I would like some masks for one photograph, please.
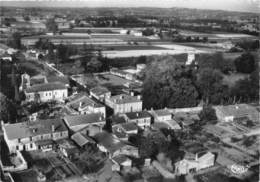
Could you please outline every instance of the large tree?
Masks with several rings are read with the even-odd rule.
[[[254,54],[253,56],[252,54],[248,52],[243,54],[235,60],[235,66],[237,71],[243,73],[251,73],[255,70],[257,66],[255,61]]]
[[[171,108],[182,107],[192,107],[197,105],[198,101],[197,102],[198,94],[196,89],[193,84],[191,78],[187,74],[186,70],[180,66],[176,64],[176,61],[170,56],[166,56],[155,60],[151,62],[147,69],[145,73],[145,78],[143,86],[143,91],[142,93],[143,97],[144,107],[148,109],[152,107],[156,109],[167,107],[173,107]]]
[[[51,18],[47,20],[46,23],[47,30],[53,32],[51,33],[56,33],[58,31],[58,27],[54,19],[55,18]]]
[[[223,92],[224,87],[225,88],[222,84],[222,81],[223,77],[221,72],[220,71],[209,68],[202,68],[197,75],[197,79],[196,82],[203,100],[207,103],[205,104],[212,103],[212,101],[214,101],[221,100]]]
[[[22,48],[21,47],[21,34],[17,32],[15,32],[15,34],[14,32],[8,40],[8,45],[13,48],[18,49]]]

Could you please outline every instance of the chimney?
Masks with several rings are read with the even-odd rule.
[[[53,132],[55,132],[55,127],[53,123],[51,126],[52,133]]]
[[[139,100],[141,100],[141,95],[138,95],[137,98]]]
[[[79,108],[83,107],[82,106],[82,102],[79,102]]]
[[[134,92],[131,91],[130,94],[132,96],[134,96]]]
[[[120,95],[120,99],[123,99],[124,98],[123,95]]]
[[[136,116],[139,117],[139,113],[136,113]]]

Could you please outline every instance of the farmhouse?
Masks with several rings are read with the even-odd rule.
[[[141,96],[132,96],[125,94],[119,94],[121,95],[112,96],[108,98],[105,100],[105,104],[114,110],[114,114],[125,113],[130,112],[134,112],[141,111],[142,109],[142,101],[140,97]]]
[[[4,138],[7,144],[10,151],[23,150],[27,151],[40,149],[44,150],[51,149],[53,144],[53,141],[60,139],[67,138],[68,136],[68,131],[65,125],[61,119],[56,119],[40,120],[35,118],[37,117],[31,117],[29,121],[25,122],[10,124],[2,124],[2,128],[4,132]]]

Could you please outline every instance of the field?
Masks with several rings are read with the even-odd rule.
[[[199,49],[188,46],[173,44],[156,44],[156,46],[151,46],[152,49],[149,48],[151,47],[147,47],[147,49],[137,50],[132,50],[134,49],[128,50],[119,50],[103,51],[103,55],[109,58],[114,58],[137,57],[142,56],[161,55],[165,55],[169,54],[172,55],[186,53],[202,53],[206,51],[199,50]],[[157,48],[158,46],[158,50]]]

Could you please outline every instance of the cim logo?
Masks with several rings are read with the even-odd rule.
[[[231,167],[231,171],[235,174],[242,174],[248,171],[249,167],[248,165],[246,166],[235,164],[234,163]]]

